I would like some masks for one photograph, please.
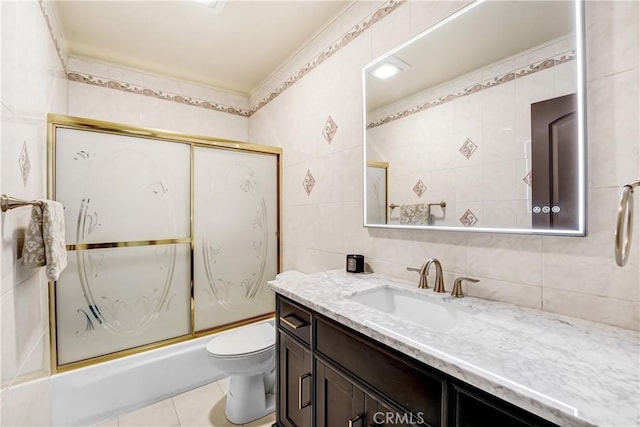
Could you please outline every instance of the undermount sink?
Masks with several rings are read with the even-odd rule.
[[[382,287],[356,293],[345,297],[358,303],[435,331],[445,332],[474,317],[479,311],[470,307],[462,305],[448,298],[429,297],[407,290],[383,286]]]

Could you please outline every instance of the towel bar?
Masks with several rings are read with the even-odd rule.
[[[619,193],[620,195],[615,236],[615,259],[618,266],[622,267],[626,265],[629,254],[630,246],[632,237],[634,204],[633,193],[634,187],[640,186],[640,179],[628,184],[622,187]]]
[[[24,206],[35,205],[40,204],[40,202],[36,200],[26,201],[28,200],[23,200],[8,196],[5,194],[0,195],[0,208],[2,212],[16,208]]]

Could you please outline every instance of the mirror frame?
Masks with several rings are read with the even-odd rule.
[[[462,8],[413,37],[407,41],[365,65],[362,70],[363,112],[363,226],[371,228],[423,230],[452,231],[460,231],[511,234],[532,235],[548,235],[582,237],[586,235],[586,205],[587,201],[586,176],[587,161],[586,154],[586,107],[585,54],[584,5],[582,0],[572,0],[575,12],[576,64],[577,107],[578,123],[578,198],[578,228],[574,230],[570,229],[553,229],[515,228],[449,226],[386,224],[373,224],[367,223],[367,188],[366,184],[367,176],[367,96],[366,81],[368,72],[370,68],[421,38],[443,26],[488,0],[475,0],[474,2]]]

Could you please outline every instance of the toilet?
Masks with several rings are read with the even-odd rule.
[[[206,346],[207,352],[215,366],[230,375],[230,383],[225,408],[225,414],[228,420],[235,424],[244,424],[260,418],[274,411],[275,407],[275,335],[274,320],[269,320],[240,327],[215,335]]]

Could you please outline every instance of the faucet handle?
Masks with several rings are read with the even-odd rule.
[[[480,281],[477,279],[472,278],[468,277],[460,277],[455,279],[453,288],[451,294],[451,296],[456,297],[463,297],[464,295],[461,284],[464,281],[472,283],[476,283]]]
[[[429,288],[427,280],[425,273],[424,268],[406,267],[406,270],[409,271],[417,272],[420,274],[418,288],[423,289],[427,289]]]

